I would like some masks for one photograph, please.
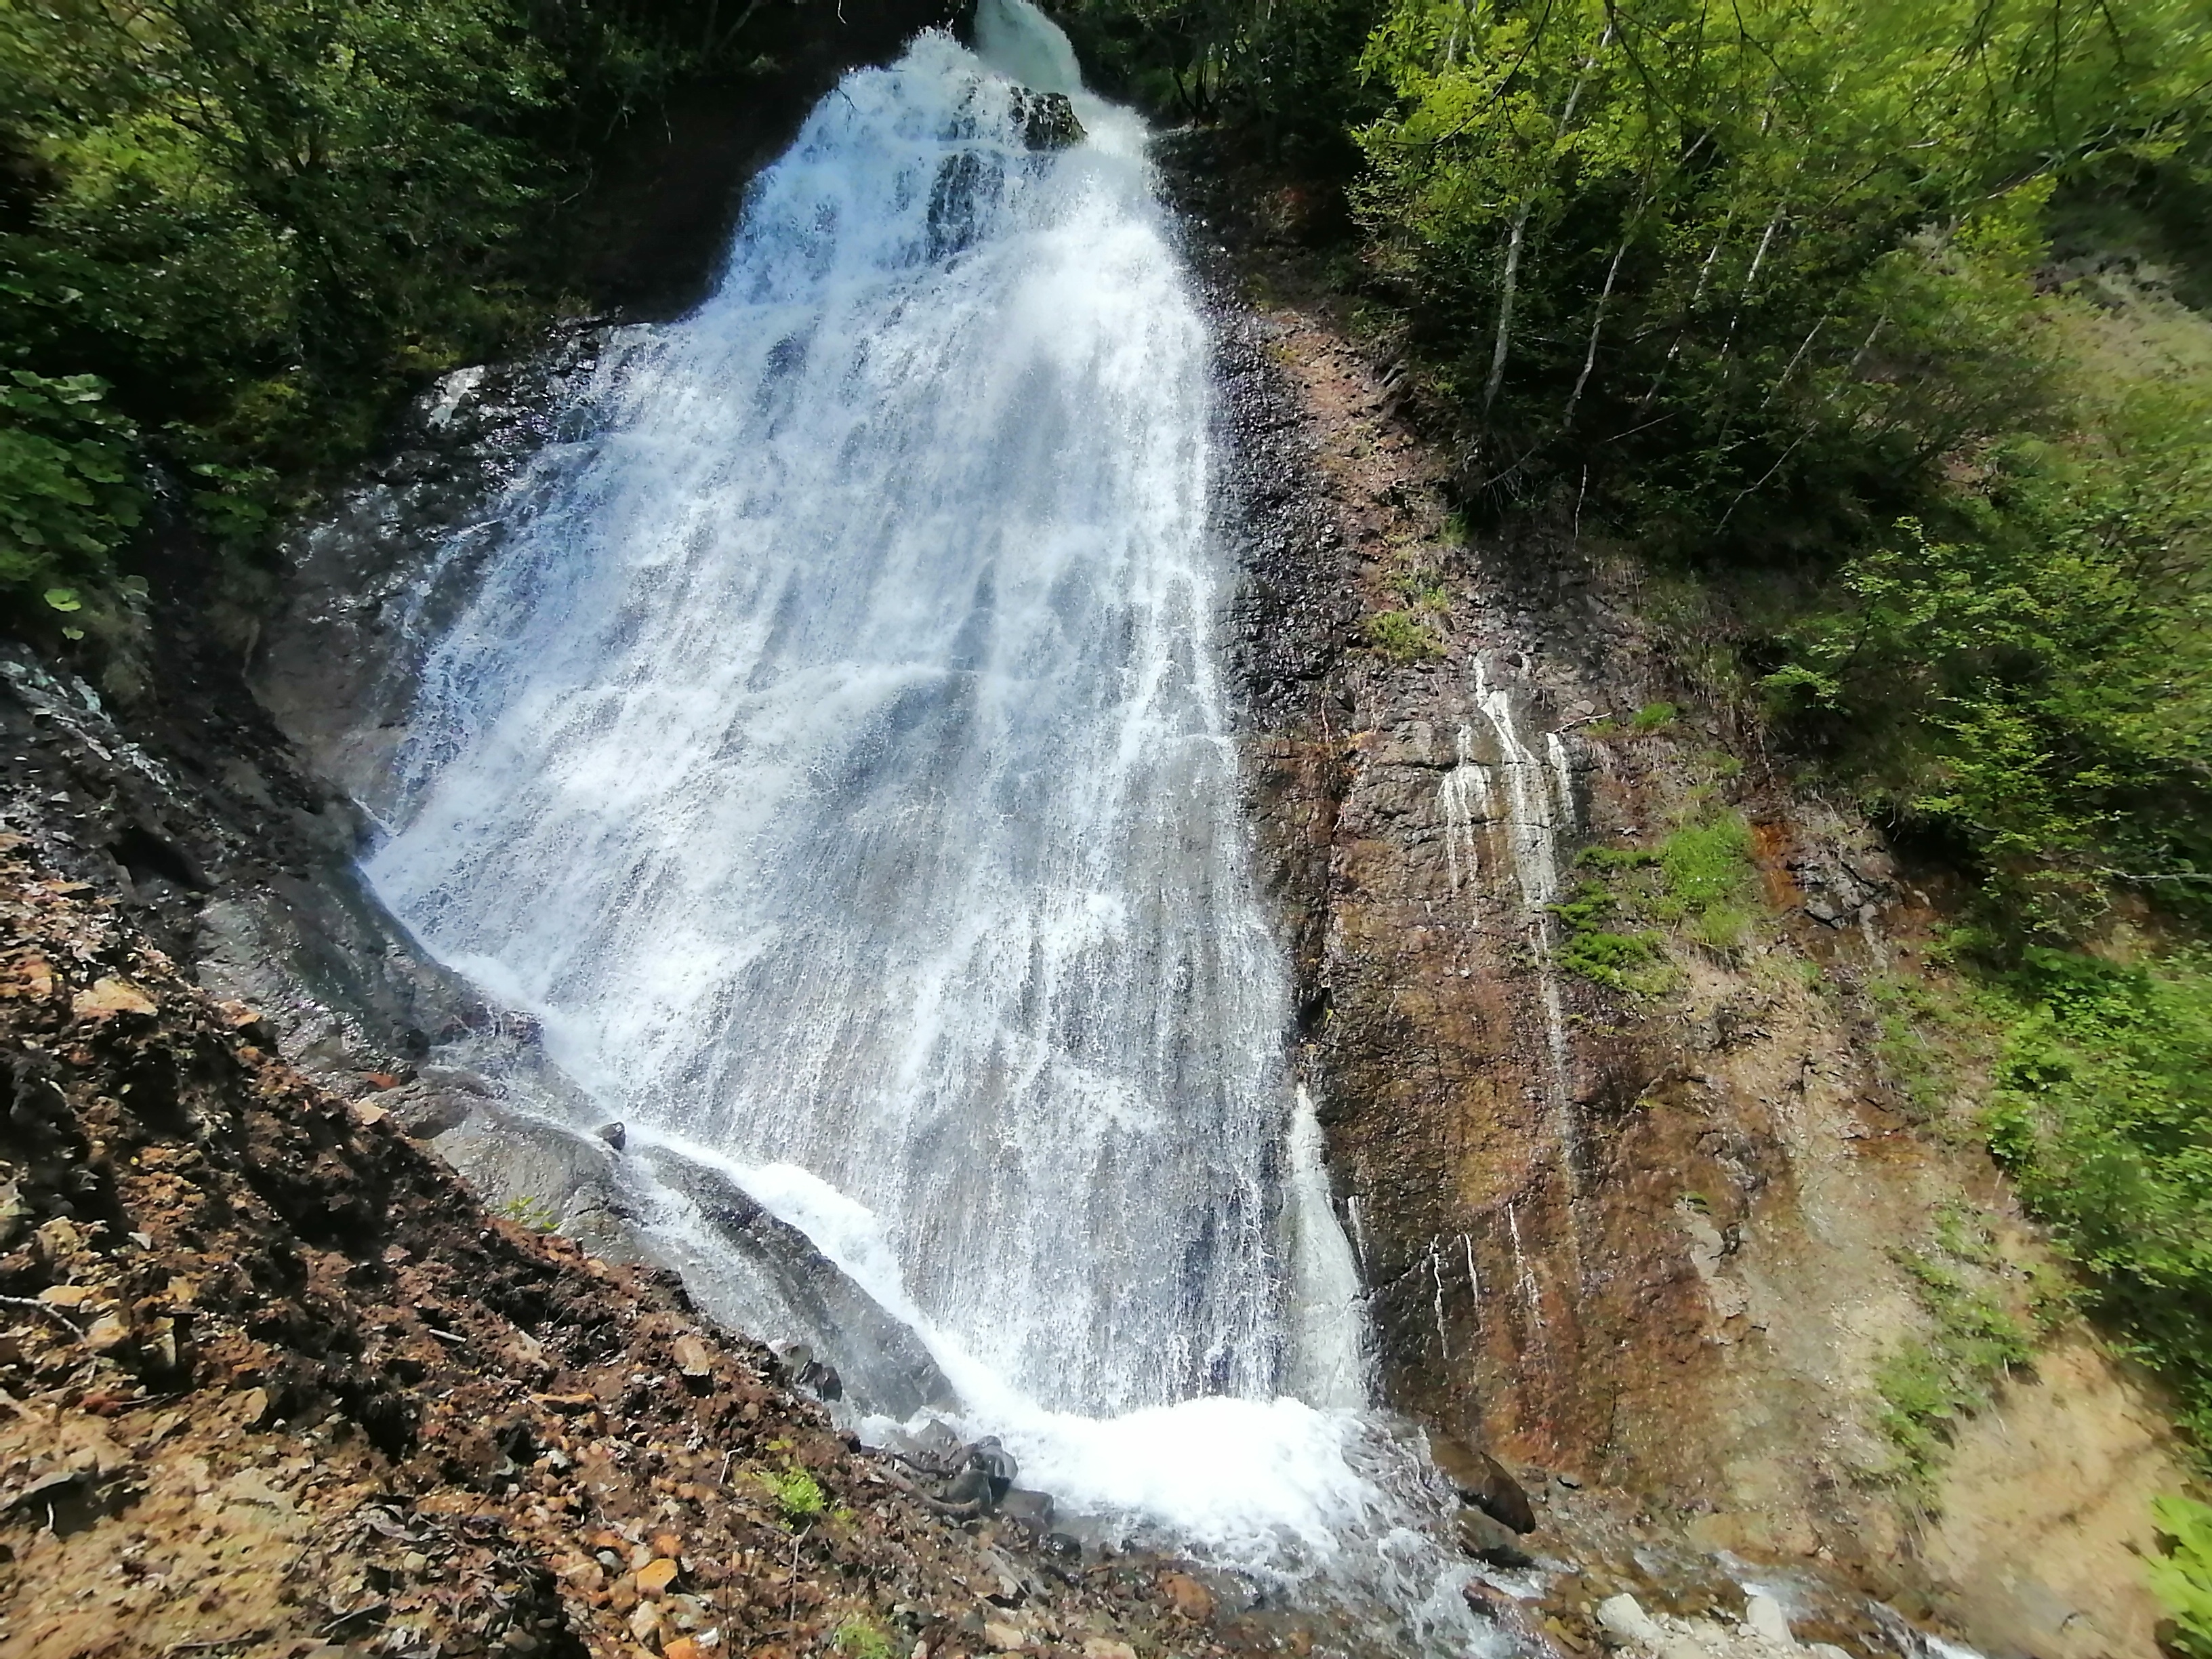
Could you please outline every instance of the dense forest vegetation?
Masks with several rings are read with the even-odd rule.
[[[1250,166],[1341,202],[1334,242],[1316,250],[1355,312],[1414,361],[1468,514],[1493,523],[1600,525],[1667,579],[1685,675],[1750,710],[1805,774],[1847,787],[1924,856],[1962,872],[1975,896],[1954,941],[1994,1051],[1990,1142],[2086,1272],[2113,1330],[2175,1382],[2198,1434],[2212,1443],[2212,16],[2199,0],[1052,0],[1096,76],[1170,118],[1208,125]],[[0,588],[15,626],[56,642],[140,626],[145,589],[117,562],[160,516],[242,549],[373,441],[398,396],[434,371],[510,348],[567,302],[551,231],[598,143],[673,81],[727,52],[755,7],[689,0],[0,0]]]
[[[1686,679],[1747,711],[1807,777],[1848,787],[1925,860],[1962,872],[1974,897],[1951,944],[1969,998],[1936,1040],[1984,1050],[1990,1144],[2085,1270],[2112,1330],[2174,1382],[2201,1442],[2212,1442],[2212,11],[2173,0],[1062,0],[1058,9],[1089,57],[1132,96],[1224,134],[1264,191],[1272,176],[1341,191],[1346,234],[1317,251],[1352,313],[1416,364],[1467,510],[1508,533],[1566,518],[1607,526],[1645,563]]]
[[[76,638],[127,633],[144,604],[143,581],[118,576],[115,556],[161,516],[219,545],[250,549],[331,469],[364,454],[398,396],[431,374],[511,347],[566,302],[559,216],[611,134],[681,77],[728,53],[748,9],[708,0],[0,0],[0,584],[16,627]]]

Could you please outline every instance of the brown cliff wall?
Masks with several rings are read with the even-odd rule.
[[[1884,988],[1918,983],[1935,908],[1864,823],[1792,787],[1767,762],[1755,722],[1682,669],[1698,652],[1631,557],[1566,522],[1508,539],[1463,537],[1447,513],[1446,460],[1403,414],[1406,377],[1352,345],[1303,256],[1258,232],[1251,200],[1178,167],[1179,189],[1228,243],[1198,251],[1215,273],[1236,468],[1231,517],[1249,579],[1231,634],[1249,706],[1249,770],[1263,858],[1300,982],[1300,1066],[1327,1132],[1340,1201],[1370,1287],[1382,1392],[1399,1408],[1506,1460],[1570,1532],[1602,1508],[1635,1534],[1840,1576],[2002,1654],[2151,1654],[2157,1613],[2131,1552],[2150,1545],[2147,1498],[2182,1474],[2156,1396],[2068,1325],[2048,1352],[2063,1393],[2024,1367],[1930,1492],[1898,1480],[1896,1450],[1877,1431],[1876,1369],[1929,1322],[1899,1253],[1923,1248],[1948,1214],[1992,1229],[2002,1293],[2024,1307],[2028,1273],[2048,1261],[1963,1120],[1911,1099],[1881,1042]],[[1674,930],[1648,995],[1623,993],[1566,969],[1554,902],[1574,897],[1578,848],[1654,849],[1673,829],[1726,814],[1747,823],[1757,887],[1740,943],[1713,950]],[[1407,611],[1433,635],[1433,654],[1375,648],[1372,618]],[[2022,1541],[2020,1558],[2000,1562],[1988,1543],[1998,1512]],[[2084,1450],[2069,1474],[2049,1468],[2052,1446],[2073,1435]],[[1664,700],[1682,712],[1638,728],[1638,711]],[[2038,1452],[2007,1438],[2012,1422],[2035,1425]]]

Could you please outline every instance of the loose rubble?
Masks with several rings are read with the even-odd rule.
[[[930,1493],[927,1476],[844,1441],[773,1354],[698,1322],[672,1277],[595,1261],[576,1243],[490,1214],[380,1106],[330,1095],[283,1064],[257,1013],[200,992],[105,899],[36,864],[27,842],[0,836],[0,1655],[29,1659],[188,1653],[272,1659],[350,1654],[785,1659],[836,1650],[858,1659],[1017,1651],[1091,1659],[1218,1652],[1186,1592],[1162,1589],[1145,1558],[1055,1555],[1012,1522]]]

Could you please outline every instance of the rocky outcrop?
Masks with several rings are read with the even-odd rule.
[[[672,1277],[595,1261],[575,1242],[491,1215],[381,1109],[325,1091],[276,1057],[264,1022],[199,990],[108,901],[61,877],[16,836],[0,845],[0,1373],[11,1407],[0,1429],[0,1630],[13,1653],[147,1656],[215,1649],[257,1659],[355,1652],[581,1656],[951,1650],[989,1620],[1029,1651],[1073,1659],[1206,1644],[1158,1591],[1143,1559],[1095,1570],[1029,1547],[1020,1528],[953,1528],[893,1462],[853,1450],[766,1350],[699,1322]]]
[[[1025,88],[1016,88],[1012,94],[1012,115],[1028,148],[1035,151],[1066,149],[1081,142],[1085,134],[1066,94],[1036,91]]]
[[[1773,770],[1754,719],[1695,663],[1631,553],[1582,533],[1571,508],[1498,538],[1469,533],[1449,507],[1455,464],[1415,429],[1409,375],[1351,343],[1297,246],[1291,193],[1237,173],[1196,141],[1166,158],[1216,287],[1230,453],[1220,512],[1246,574],[1230,624],[1249,714],[1244,747],[1261,848],[1300,989],[1299,1068],[1326,1131],[1338,1204],[1368,1285],[1383,1390],[1395,1405],[1504,1462],[1539,1500],[1534,1551],[1601,1559],[1609,1525],[1689,1546],[1662,1580],[1696,1583],[1698,1551],[1785,1564],[1864,1589],[2002,1651],[2062,1604],[2078,1641],[2147,1655],[2157,1612],[2129,1551],[2148,1544],[2147,1516],[2133,1511],[2127,1545],[2076,1522],[2054,1492],[2039,1530],[2071,1528],[2100,1565],[2021,1568],[2003,1589],[1917,1535],[1877,1423],[1876,1369],[1928,1319],[1899,1261],[1948,1207],[1988,1217],[2016,1278],[2046,1257],[1970,1137],[1919,1130],[1932,1108],[1887,1057],[1885,997],[1917,975],[1935,909],[1878,836]],[[1576,969],[1561,906],[1601,871],[1577,863],[1584,848],[1648,859],[1674,830],[1726,816],[1744,823],[1752,884],[1741,935],[1717,945],[1662,926],[1640,946],[1664,953],[1644,990]],[[2103,1360],[2104,1407],[2075,1395],[2081,1440],[2118,1443],[2100,1466],[2179,1480],[2171,1438],[2141,1393]],[[1485,1559],[1518,1546],[1478,1527]],[[1972,1493],[1948,1484],[1940,1501],[1981,1510]]]

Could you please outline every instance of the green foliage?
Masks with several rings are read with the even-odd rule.
[[[1671,702],[1657,702],[1644,706],[1637,712],[1631,722],[1631,730],[1638,734],[1650,734],[1664,729],[1672,725],[1678,717],[1679,710]]]
[[[2212,1659],[2212,1506],[2176,1495],[2154,1500],[2153,1511],[2158,1528],[2168,1542],[2165,1553],[2146,1559],[2154,1589],[2172,1614],[2173,1631],[2167,1645],[2191,1659]]]
[[[1706,823],[1686,826],[1672,833],[1658,849],[1656,860],[1662,877],[1662,890],[1650,907],[1660,921],[1684,927],[1693,939],[1717,951],[1734,949],[1752,921],[1755,874],[1750,858],[1750,830],[1739,816],[1729,811]]]
[[[1908,1339],[1878,1367],[1875,1381],[1881,1403],[1875,1424],[1894,1446],[1898,1457],[1887,1474],[1924,1499],[1944,1452],[1961,1420],[1988,1407],[1996,1382],[2033,1354],[2029,1334],[2001,1301],[1960,1271],[1962,1262],[1995,1267],[1984,1238],[1959,1249],[1958,1220],[1952,1216],[1940,1231],[1936,1252],[1902,1251],[1898,1259],[1910,1274],[1932,1328],[1928,1337]]]
[[[822,1516],[828,1509],[825,1495],[812,1474],[793,1464],[787,1464],[781,1470],[761,1471],[760,1478],[787,1525],[799,1526]]]
[[[2191,953],[2144,965],[2119,966],[2077,952],[2033,948],[1990,994],[2008,1021],[1996,1087],[1985,1117],[1992,1149],[2013,1169],[2024,1200],[2051,1227],[2057,1243],[2090,1276],[2092,1308],[2118,1331],[2132,1355],[2164,1372],[2182,1395],[2185,1419],[2203,1443],[2212,1431],[2212,964]]]
[[[1406,665],[1442,656],[1443,644],[1436,631],[1413,611],[1392,609],[1367,617],[1363,630],[1367,645],[1394,665]]]
[[[1914,519],[1847,565],[1823,606],[1788,636],[1790,661],[1766,682],[1802,733],[1824,745],[1902,816],[1937,828],[1969,852],[2011,931],[2064,938],[2094,924],[2113,884],[2136,885],[2170,908],[2201,913],[2212,867],[2212,633],[2205,625],[2212,543],[2212,376],[2113,387],[2078,412],[2095,422],[2096,442],[2063,446],[2019,437],[1985,450],[1972,489],[1954,496],[1943,536]]]
[[[874,1621],[863,1618],[855,1618],[846,1621],[838,1627],[834,1640],[836,1650],[853,1659],[891,1659],[893,1649],[890,1637]]]
[[[1486,437],[1476,489],[1523,495],[1577,433],[1578,453],[1626,463],[1621,493],[1649,523],[1794,535],[1815,505],[1848,521],[1918,480],[1968,434],[2000,429],[2039,397],[2049,370],[2027,275],[2039,243],[2033,227],[2052,177],[2114,155],[2166,156],[2198,136],[2212,28],[2189,0],[1842,3],[1840,0],[1762,0],[1719,11],[1683,0],[1626,7],[1598,0],[1460,6],[1455,0],[1394,0],[1363,54],[1363,70],[1391,105],[1358,135],[1370,168],[1358,192],[1376,271]]]
[[[580,167],[580,123],[599,133],[685,61],[665,45],[672,29],[690,33],[692,0],[608,0],[574,8],[504,0],[8,0],[0,5],[0,366],[9,420],[0,435],[0,599],[40,586],[100,585],[145,503],[140,477],[149,458],[185,484],[185,504],[219,543],[252,546],[319,472],[364,453],[396,398],[428,374],[502,349],[560,302],[561,272],[545,255],[558,185]]]
[[[1349,158],[1346,126],[1370,106],[1356,66],[1381,0],[1051,0],[1046,8],[1069,33],[1094,83],[1115,90],[1174,118],[1223,122],[1267,150],[1332,171]]]
[[[558,1209],[545,1199],[534,1195],[520,1195],[509,1200],[500,1206],[499,1212],[504,1218],[537,1232],[550,1233],[556,1228],[560,1218]]]
[[[0,407],[7,420],[0,428],[0,590],[49,589],[46,603],[55,611],[75,611],[81,602],[64,583],[98,574],[143,514],[146,496],[132,475],[136,432],[131,423],[106,405],[104,383],[91,374],[50,379],[18,368],[0,380]]]

